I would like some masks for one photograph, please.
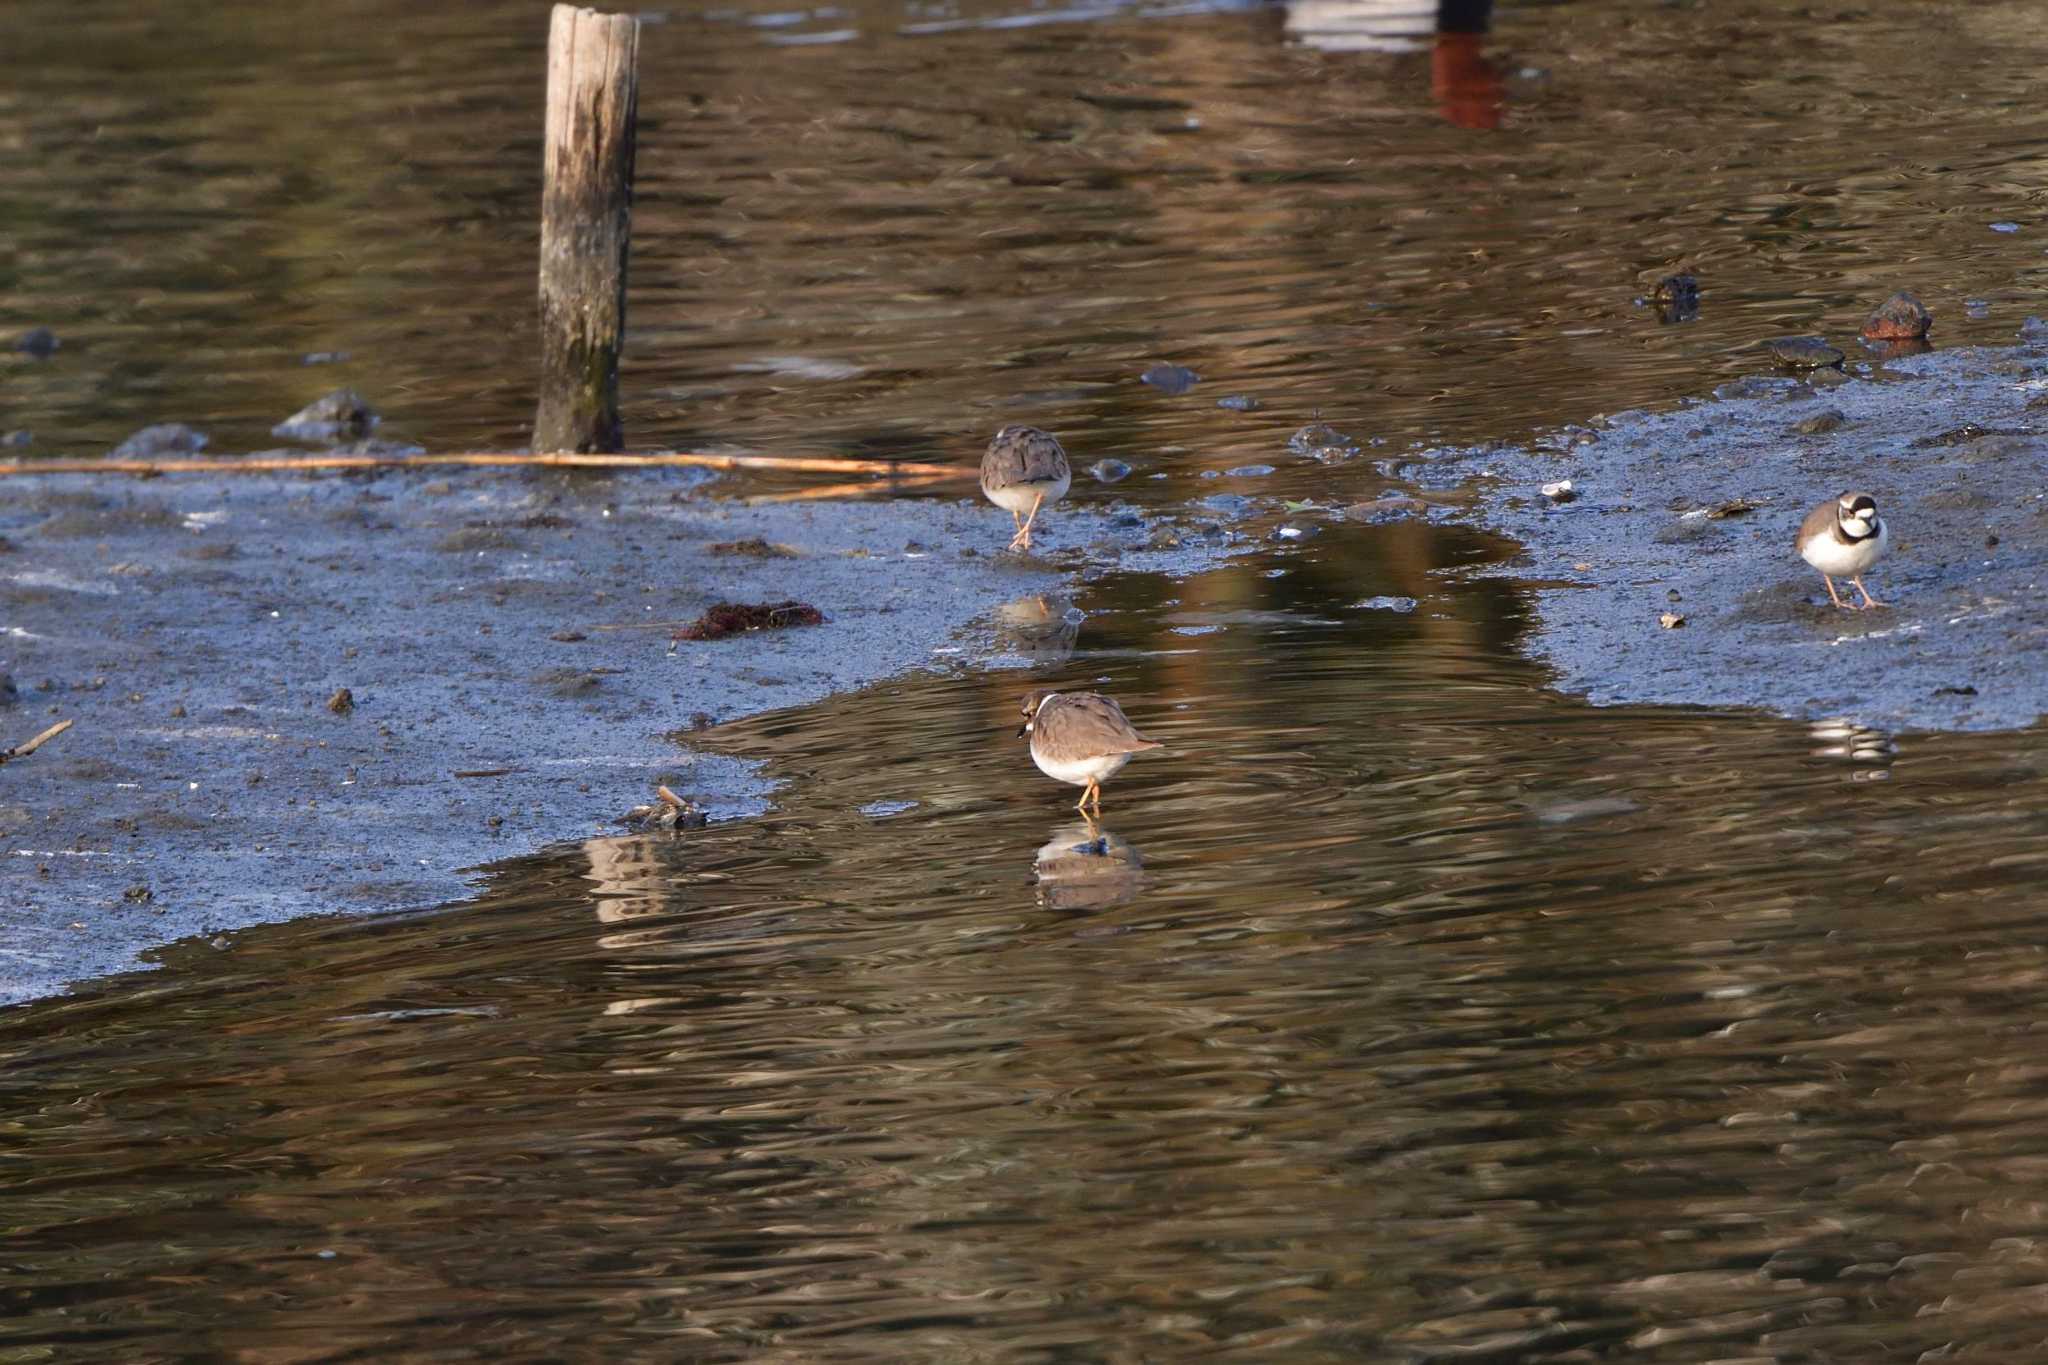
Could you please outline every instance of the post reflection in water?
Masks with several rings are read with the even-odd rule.
[[[1305,45],[1328,52],[1368,52],[1399,55],[1420,51],[1429,39],[1432,95],[1442,116],[1456,126],[1490,130],[1500,126],[1505,90],[1498,68],[1484,55],[1484,42],[1490,23],[1493,0],[1322,0],[1288,0],[1284,32]]]

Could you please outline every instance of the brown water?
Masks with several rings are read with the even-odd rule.
[[[716,733],[785,781],[775,815],[673,838],[608,838],[494,868],[479,901],[435,915],[289,926],[174,948],[157,974],[0,1017],[0,1359],[1403,1360],[2041,1360],[2048,1316],[2048,1073],[2035,1054],[2048,995],[2048,749],[2040,735],[1848,737],[1752,716],[1583,707],[1518,658],[1519,590],[1473,572],[1509,550],[1451,526],[1340,526],[1185,583],[1115,574],[1083,590],[1076,645],[1039,643],[1036,667],[932,675]],[[1082,23],[969,4],[672,18],[648,31],[629,420],[641,441],[959,454],[1017,416],[1141,467],[1134,497],[1376,492],[1370,460],[1328,470],[1280,449],[1312,409],[1367,440],[1485,439],[1702,391],[1752,365],[1740,348],[1785,330],[1846,332],[1889,287],[1918,287],[1950,342],[2008,337],[2042,281],[2041,26],[2030,4],[1927,5],[1799,15],[1781,6],[1510,7],[1489,42],[1506,106],[1497,132],[1445,119],[1425,56],[1317,52],[1288,41],[1280,11],[1102,12]],[[5,426],[34,428],[39,449],[98,449],[146,421],[184,417],[236,449],[327,385],[359,384],[403,434],[439,447],[516,443],[525,425],[540,6],[317,10],[35,7],[7,18],[18,82],[0,97],[0,190],[16,232],[0,325],[52,324],[67,343],[52,362],[4,366]],[[1099,845],[1012,739],[1015,695],[1042,679],[1107,684],[1167,744],[1112,783]],[[1708,288],[1701,321],[1665,328],[1630,298],[1687,264]],[[1155,358],[1192,365],[1206,382],[1177,400],[1131,382]],[[1282,467],[1269,479],[1196,477],[1255,461]]]

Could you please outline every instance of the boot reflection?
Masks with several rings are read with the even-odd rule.
[[[1128,841],[1094,823],[1076,821],[1056,827],[1049,839],[1035,854],[1035,871],[1038,901],[1049,909],[1071,911],[1098,910],[1126,902],[1136,897],[1144,886],[1143,862],[1137,850]]]
[[[1285,33],[1295,40],[1322,51],[1409,54],[1431,48],[1432,94],[1440,114],[1456,126],[1478,129],[1499,128],[1504,104],[1504,84],[1497,67],[1482,54],[1493,0],[1288,0],[1284,22]]]

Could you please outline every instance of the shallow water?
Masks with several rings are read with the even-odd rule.
[[[1588,707],[1552,693],[1520,653],[1524,592],[1481,571],[1513,547],[1414,521],[1337,525],[1185,582],[1114,572],[1078,592],[1075,636],[1032,629],[1068,604],[1027,602],[995,624],[1018,667],[935,674],[712,732],[784,782],[775,814],[671,838],[611,837],[494,867],[479,901],[432,915],[298,924],[173,948],[162,972],[0,1016],[0,1351],[11,1359],[645,1357],[715,1360],[1790,1360],[2039,1359],[2048,1266],[2041,1029],[2048,752],[2040,734],[1874,736],[1704,711]],[[1756,365],[1743,346],[1794,329],[1844,337],[1889,287],[1919,288],[1948,342],[2009,337],[2040,281],[2039,25],[2026,5],[1894,7],[1802,20],[1777,7],[1599,4],[1504,9],[1488,49],[1504,71],[1502,129],[1458,127],[1434,101],[1427,57],[1309,50],[1278,11],[1105,8],[1087,23],[989,7],[674,14],[648,34],[629,421],[642,441],[964,455],[1004,419],[1054,426],[1078,453],[1140,466],[1117,492],[1164,505],[1218,493],[1366,498],[1386,484],[1370,456],[1332,467],[1287,455],[1284,438],[1316,411],[1363,441],[1484,440],[1703,391]],[[510,4],[441,14],[370,6],[287,24],[250,5],[171,29],[140,7],[14,17],[29,77],[0,112],[0,192],[25,205],[5,325],[50,322],[67,340],[51,362],[6,367],[7,425],[34,427],[39,449],[99,449],[147,420],[198,420],[234,449],[332,382],[363,386],[401,434],[441,447],[522,439],[540,8]],[[1014,740],[1016,695],[1047,680],[1107,686],[1166,744],[1110,784],[1099,842]],[[1667,328],[1630,298],[1687,264],[1708,289],[1700,321]],[[1159,358],[1205,376],[1179,399],[1134,382]]]

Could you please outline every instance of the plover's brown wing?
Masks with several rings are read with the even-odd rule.
[[[1142,751],[1164,746],[1139,734],[1127,719],[1116,701],[1098,693],[1060,693],[1039,711],[1033,733],[1041,737],[1047,751],[1061,757],[1084,758]]]
[[[984,488],[997,489],[1023,484],[1055,483],[1069,476],[1068,459],[1058,441],[1048,433],[1032,427],[1016,425],[1004,427],[991,439],[982,461],[981,478]]]
[[[1832,534],[1837,526],[1838,502],[1834,498],[1816,507],[1805,517],[1795,537],[1795,549],[1801,549],[1815,537]]]

